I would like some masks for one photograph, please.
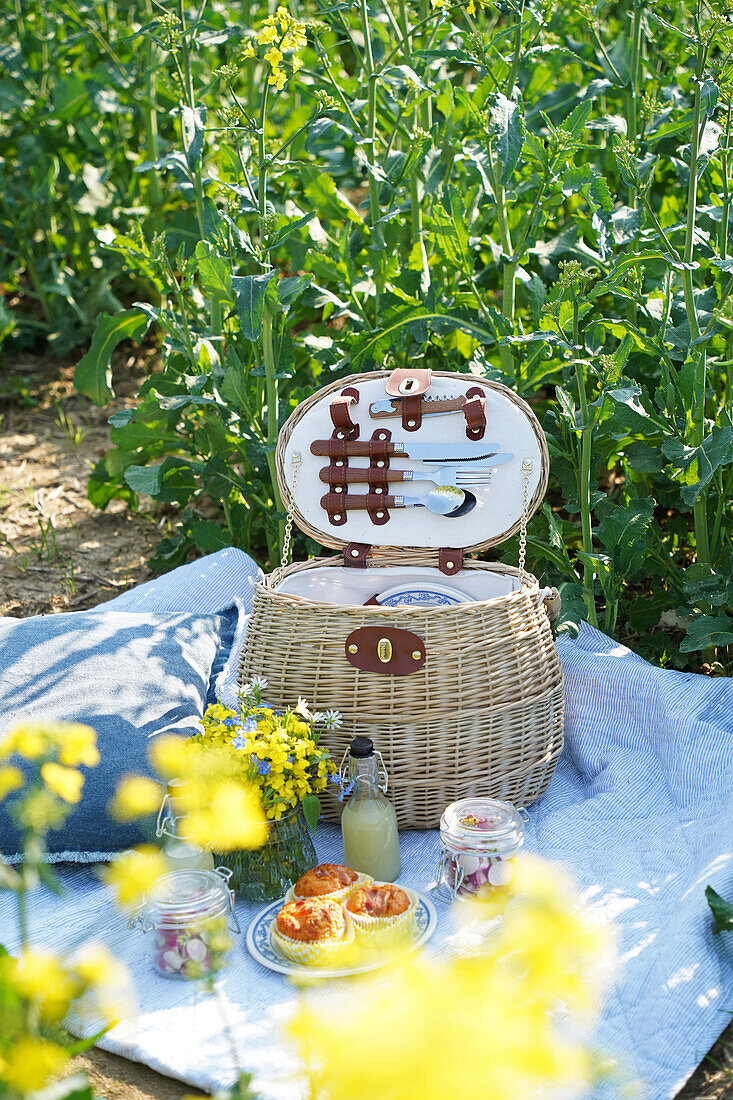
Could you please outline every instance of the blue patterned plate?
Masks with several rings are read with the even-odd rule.
[[[427,581],[400,585],[390,588],[374,597],[381,606],[392,607],[412,606],[431,607],[453,606],[471,601],[471,597],[456,588]]]
[[[246,945],[251,956],[263,966],[273,971],[293,977],[303,976],[312,980],[315,975],[324,978],[339,978],[378,969],[389,962],[389,956],[375,959],[356,966],[338,968],[306,967],[291,962],[282,956],[271,941],[271,925],[276,915],[285,902],[281,899],[262,909],[249,925],[246,937]],[[416,948],[424,944],[432,936],[437,924],[437,916],[435,908],[429,898],[412,891],[418,901],[415,917],[414,936],[411,946]]]

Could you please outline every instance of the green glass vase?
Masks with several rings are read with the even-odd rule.
[[[217,865],[228,867],[232,872],[230,886],[241,900],[252,902],[265,902],[281,898],[302,875],[317,864],[316,851],[300,804],[279,820],[271,822],[267,841],[261,848],[254,850],[234,850],[215,856]]]

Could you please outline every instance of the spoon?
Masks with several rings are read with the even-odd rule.
[[[471,491],[451,486],[437,486],[422,496],[408,497],[400,495],[388,495],[383,498],[384,508],[423,507],[435,514],[453,518],[465,515],[476,507],[477,499]],[[372,504],[373,498],[351,496],[345,495],[340,502],[346,510],[365,510]],[[324,509],[330,501],[328,497],[324,497],[321,502]]]
[[[467,490],[460,489],[454,486],[437,486],[421,497],[407,497],[397,496],[393,498],[395,507],[405,507],[422,506],[435,514],[450,517],[458,517],[466,514],[474,508],[477,502],[475,495]]]

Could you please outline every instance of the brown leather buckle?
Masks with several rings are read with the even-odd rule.
[[[472,440],[479,440],[483,438],[486,428],[486,415],[485,411],[486,399],[483,390],[479,387],[473,387],[467,391],[467,399],[463,407],[464,414],[466,421],[466,436]]]
[[[463,566],[463,548],[442,548],[439,552],[439,568],[445,575],[454,576],[459,573]]]
[[[409,396],[418,396],[427,392],[430,388],[432,371],[428,368],[395,368],[390,375],[385,385],[385,389],[388,395],[395,398],[403,398]]]
[[[356,629],[349,634],[345,642],[345,655],[350,664],[359,670],[390,675],[407,675],[423,668],[426,660],[426,648],[422,639],[416,633],[399,628],[384,626],[367,626]]]
[[[353,387],[348,387],[341,391],[341,395],[333,398],[329,405],[329,409],[332,422],[341,439],[350,440],[358,438],[360,430],[358,425],[353,422],[350,413],[351,404],[358,404],[359,398],[359,392]]]
[[[365,544],[353,542],[346,545],[343,550],[344,561],[345,565],[357,568],[367,568],[367,560],[368,554],[371,548],[370,544]]]

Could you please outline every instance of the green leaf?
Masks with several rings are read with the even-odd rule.
[[[687,506],[692,506],[704,488],[708,485],[717,469],[733,462],[733,427],[716,425],[700,446],[695,448],[689,447],[676,438],[671,438],[662,443],[662,451],[670,461],[682,471],[686,482],[682,490],[682,498]]]
[[[437,247],[450,264],[465,274],[471,271],[474,262],[469,251],[469,236],[464,203],[455,186],[447,186],[442,203],[435,203],[432,212],[432,221],[433,237]]]
[[[232,545],[232,540],[230,534],[218,524],[208,520],[196,520],[187,525],[187,532],[199,550],[206,554],[215,552]]]
[[[196,266],[203,289],[210,295],[218,300],[234,304],[234,296],[229,266],[209,241],[199,241],[196,246],[195,251]]]
[[[700,101],[701,109],[704,111],[708,118],[712,118],[717,107],[719,95],[719,87],[713,79],[708,78],[700,83]]]
[[[258,339],[261,334],[264,303],[268,286],[271,280],[278,275],[277,269],[260,275],[236,276],[231,279],[239,315],[242,334],[245,338],[253,341]]]
[[[197,465],[175,457],[167,457],[161,464],[146,466],[132,465],[127,468],[124,475],[126,482],[135,492],[143,493],[166,503],[184,504],[199,486],[195,474],[198,469]]]
[[[206,116],[206,108],[182,105],[180,111],[183,127],[184,150],[188,169],[193,170],[200,160],[203,151]]]
[[[722,612],[715,615],[702,615],[697,618],[688,626],[686,636],[679,647],[682,652],[691,652],[718,646],[727,646],[733,644],[733,618],[726,613]]]
[[[293,303],[311,283],[313,279],[313,275],[309,273],[304,275],[287,277],[279,281],[277,285],[277,294],[281,305],[287,306]]]
[[[352,347],[352,364],[355,370],[378,360],[391,347],[404,329],[444,332],[457,329],[472,337],[482,344],[492,344],[496,342],[496,335],[486,325],[478,323],[458,312],[430,310],[426,308],[411,307],[402,311],[395,311],[389,316],[384,316],[380,331],[366,333],[355,338]]]
[[[643,499],[635,499],[623,506],[616,506],[597,526],[597,534],[605,549],[609,551],[615,573],[628,580],[644,566],[647,552],[647,536],[653,513],[654,501],[648,497]]]
[[[307,794],[303,799],[302,803],[304,815],[309,829],[315,834],[317,830],[317,826],[321,811],[321,805],[318,796],[314,794]]]
[[[705,896],[713,916],[713,934],[719,934],[724,931],[733,931],[733,905],[721,897],[712,887],[708,885],[705,891]]]
[[[126,339],[139,340],[148,327],[149,321],[141,309],[131,309],[122,311],[112,316],[104,312],[99,317],[89,351],[76,365],[74,379],[75,388],[98,405],[104,405],[115,396],[112,387],[111,355],[119,343]]]
[[[506,185],[512,177],[522,152],[524,141],[524,124],[519,104],[498,92],[490,109],[490,116],[495,128],[498,159],[501,168],[499,181],[502,186]]]

